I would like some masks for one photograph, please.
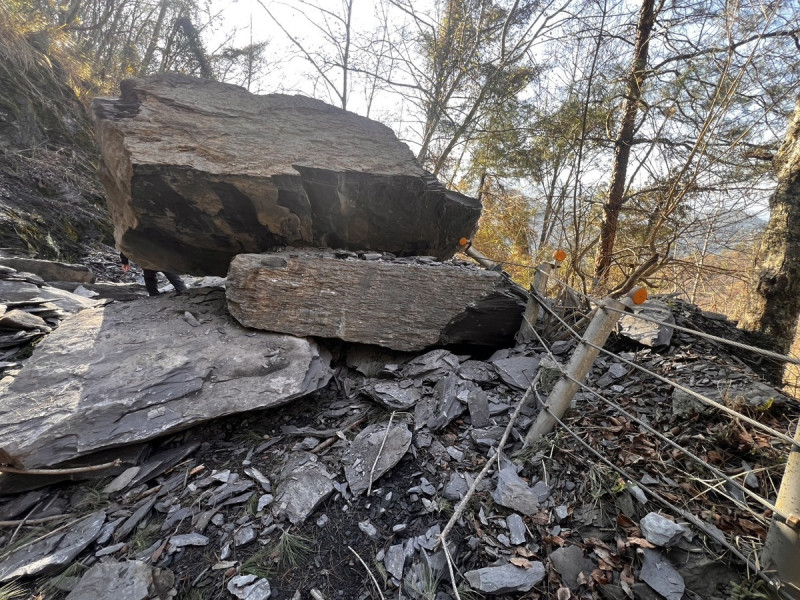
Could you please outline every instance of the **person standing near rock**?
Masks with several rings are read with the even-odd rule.
[[[160,294],[157,284],[157,275],[158,271],[147,269],[143,269],[143,275],[145,286],[149,296],[156,296]],[[161,271],[164,275],[173,286],[175,290],[178,294],[183,293],[188,289],[180,276],[166,271]],[[127,274],[130,270],[130,262],[127,256],[120,252],[120,260],[122,264],[122,270]]]

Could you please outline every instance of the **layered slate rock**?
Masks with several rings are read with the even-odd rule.
[[[36,274],[46,281],[62,281],[78,283],[94,283],[95,277],[89,268],[84,265],[72,264],[36,259],[13,257],[4,257],[0,256],[0,265],[4,265],[19,271]]]
[[[28,468],[51,465],[110,447],[150,439],[215,417],[287,403],[325,385],[331,376],[329,354],[314,342],[287,336],[246,330],[226,314],[222,290],[199,289],[183,296],[163,296],[85,310],[67,319],[36,350],[18,376],[4,389],[0,389],[0,420],[3,424],[0,447]]]
[[[377,345],[403,351],[420,350],[434,345],[465,344],[499,346],[513,342],[513,335],[518,330],[525,302],[508,279],[499,273],[451,264],[423,264],[409,260],[393,261],[372,261],[337,258],[332,252],[287,251],[273,254],[246,254],[237,256],[231,263],[227,285],[228,308],[232,315],[244,326],[302,336],[314,336]]]
[[[410,150],[386,126],[308,97],[280,95],[254,96],[241,87],[172,74],[122,81],[120,98],[97,98],[93,106],[103,158],[102,174],[119,248],[142,267],[201,275],[224,275],[232,257],[238,253],[259,252],[283,245],[312,246],[385,251],[401,255],[430,255],[443,259],[456,253],[459,239],[474,232],[480,212],[480,201],[449,191],[420,167]]]

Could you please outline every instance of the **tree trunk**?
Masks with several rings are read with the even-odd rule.
[[[741,328],[767,335],[774,340],[779,351],[787,354],[794,340],[800,309],[800,99],[799,97],[784,141],[773,162],[777,177],[777,187],[770,200],[770,220],[764,233],[761,243],[745,314],[739,323]]]
[[[655,18],[654,0],[643,0],[638,22],[634,53],[634,58],[628,78],[627,87],[622,119],[618,136],[615,142],[615,154],[608,198],[604,204],[604,212],[597,254],[595,260],[595,277],[600,281],[608,280],[620,209],[625,203],[624,193],[626,185],[627,169],[632,141],[634,136],[639,103],[642,95],[642,89],[646,74],[650,37]]]
[[[138,70],[140,76],[146,75],[149,68],[158,45],[168,6],[168,0],[162,0],[161,3],[158,16],[153,28],[149,42],[144,56]]]

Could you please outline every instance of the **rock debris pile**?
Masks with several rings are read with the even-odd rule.
[[[596,460],[562,430],[524,451],[521,442],[537,411],[534,401],[521,408],[504,448],[497,447],[524,392],[538,373],[568,359],[571,344],[560,344],[554,357],[535,344],[513,345],[494,351],[437,348],[419,353],[335,341],[307,342],[305,367],[283,336],[242,328],[226,314],[222,290],[195,288],[186,296],[168,296],[88,308],[64,322],[42,342],[9,387],[19,390],[29,369],[66,373],[62,383],[26,383],[25,394],[51,394],[81,376],[81,389],[113,379],[102,365],[113,349],[87,324],[102,314],[112,346],[124,348],[123,356],[108,363],[130,370],[115,383],[132,400],[115,418],[86,416],[79,435],[71,424],[70,447],[76,458],[94,447],[83,441],[88,433],[107,435],[102,452],[82,456],[83,464],[118,462],[103,471],[0,477],[0,582],[18,581],[48,598],[92,599],[117,598],[123,581],[132,598],[229,597],[255,599],[354,598],[384,597],[454,599],[446,554],[452,557],[459,597],[534,598],[728,598],[740,583],[741,571],[716,558],[725,536],[763,536],[764,513],[732,502],[724,486],[702,486],[684,458],[592,395],[581,393],[567,422],[593,447],[636,476],[628,482]],[[609,357],[597,361],[589,383],[626,410],[768,497],[782,448],[678,398],[669,387]],[[713,344],[676,332],[669,343],[652,350],[620,336],[614,343],[621,355],[695,389],[725,388],[728,401],[778,429],[794,408],[785,397],[757,381],[748,367]],[[14,451],[34,465],[51,465],[66,457],[66,442],[43,432],[50,415],[32,417],[39,428],[23,437]],[[278,408],[253,411],[289,363],[299,363],[294,392],[283,397]],[[182,431],[167,428],[154,440],[155,428],[172,413],[203,414],[214,407],[220,416]],[[643,490],[650,488],[699,517],[715,535],[699,532]],[[67,336],[82,347],[85,370],[60,364],[58,336]],[[705,317],[687,304],[666,301],[678,324],[702,323]],[[470,489],[474,493],[458,514],[444,550],[439,536]],[[154,434],[131,439],[131,431],[152,422]],[[478,482],[483,465],[500,451],[500,461]],[[134,408],[142,415],[133,428],[121,426]],[[150,328],[161,327],[168,339],[160,346]],[[97,389],[84,397],[111,398],[111,390]],[[57,451],[31,438],[51,436]],[[183,345],[209,352],[184,357]],[[13,285],[33,285],[21,277]],[[98,340],[93,351],[86,336]],[[90,384],[89,371],[101,375]]]

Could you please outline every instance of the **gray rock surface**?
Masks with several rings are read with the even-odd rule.
[[[531,567],[526,568],[518,567],[510,564],[497,567],[487,567],[476,570],[469,571],[464,575],[471,587],[487,594],[504,594],[514,592],[527,592],[545,577],[545,566],[540,562],[531,562]]]
[[[285,516],[294,524],[300,524],[335,490],[331,475],[321,464],[317,463],[315,456],[305,452],[300,452],[292,456],[282,471],[280,484],[276,488],[275,499],[271,507],[273,512],[277,516]]]
[[[583,572],[586,581],[589,581],[592,572],[595,568],[595,563],[591,560],[585,557],[583,550],[578,546],[572,545],[559,548],[549,554],[549,558],[557,572],[561,575],[563,582],[572,589],[577,589],[580,584],[579,576]]]
[[[535,376],[539,363],[538,358],[525,356],[515,356],[509,358],[494,360],[492,363],[503,381],[509,385],[521,389],[527,389]]]
[[[379,381],[365,386],[364,391],[367,394],[377,402],[390,409],[399,410],[405,410],[412,409],[418,403],[422,396],[421,391],[412,385],[412,381],[404,380],[402,381]]]
[[[684,581],[687,590],[706,600],[728,600],[731,596],[730,583],[740,583],[741,575],[734,570],[732,566],[723,561],[711,559],[707,557],[698,557],[680,566],[679,572]]]
[[[209,544],[209,539],[207,536],[197,533],[190,533],[186,534],[175,535],[170,538],[168,543],[174,548],[181,548],[187,546],[205,546]]]
[[[685,528],[655,512],[651,512],[641,519],[639,525],[642,533],[648,542],[657,546],[664,547],[676,545],[687,531]]]
[[[389,547],[384,558],[384,564],[387,571],[391,576],[398,580],[402,580],[405,560],[404,545],[402,544],[397,544]]]
[[[487,392],[480,390],[469,396],[468,403],[468,408],[472,425],[475,427],[486,427],[490,422],[490,417]]]
[[[287,403],[325,385],[331,376],[328,353],[312,341],[244,329],[225,314],[223,292],[215,290],[199,290],[183,296],[158,297],[83,311],[67,320],[40,345],[17,377],[0,394],[0,419],[4,424],[1,447],[28,468],[50,465],[113,446],[145,440],[219,416]],[[191,327],[181,316],[188,309],[202,321],[202,327]]]
[[[530,516],[534,515],[538,511],[539,505],[539,498],[532,488],[517,474],[513,465],[507,463],[499,472],[497,478],[497,486],[492,496],[497,503]]]
[[[65,532],[55,532],[34,543],[25,546],[4,559],[0,564],[0,584],[24,576],[46,575],[64,568],[73,562],[76,556],[98,537],[106,518],[105,511],[100,511],[85,518],[78,523],[73,525]]]
[[[39,276],[45,281],[67,281],[75,283],[94,283],[95,277],[89,268],[83,265],[58,262],[38,259],[5,257],[0,256],[0,265],[4,265],[23,272],[33,273]]]
[[[644,558],[639,578],[667,600],[680,600],[683,595],[685,588],[685,584],[683,579],[679,573],[674,567],[660,552],[649,549],[643,549]]]
[[[515,513],[513,513],[507,517],[506,521],[509,529],[509,535],[511,543],[517,545],[524,544],[525,542],[527,531],[523,520],[521,516]]]
[[[50,328],[42,318],[34,314],[29,313],[22,310],[14,309],[6,312],[0,318],[0,330],[6,329],[15,330],[21,329],[23,330],[40,329],[44,331],[50,331]]]
[[[361,431],[351,443],[349,451],[345,453],[342,459],[348,484],[353,494],[358,495],[367,490],[370,484],[370,473],[373,482],[390,469],[395,466],[408,450],[411,444],[412,436],[411,432],[404,423],[393,423],[387,434],[387,424],[377,424],[369,425]]]
[[[172,74],[122,81],[120,99],[98,98],[92,103],[104,165],[101,171],[118,245],[132,260],[144,267],[181,273],[224,275],[232,257],[242,252],[258,252],[284,245],[388,251],[398,255],[430,255],[446,259],[457,251],[459,238],[473,234],[481,211],[479,201],[447,190],[420,167],[409,148],[384,125],[307,97],[280,95],[256,96],[237,86]]]
[[[143,562],[134,560],[122,562],[104,562],[93,565],[81,578],[77,585],[67,596],[67,600],[166,600],[172,597],[174,578],[172,571],[153,567]]]
[[[619,322],[619,326],[621,335],[650,347],[668,346],[672,340],[673,328],[637,318],[631,315],[623,315]],[[649,300],[644,303],[633,308],[633,312],[668,324],[675,324],[675,317],[670,307],[666,303],[653,300]]]
[[[227,589],[232,595],[241,600],[267,600],[271,595],[271,588],[268,580],[259,578],[255,575],[238,575],[232,578],[227,585]]]
[[[369,261],[338,258],[333,252],[288,251],[269,254],[239,254],[230,264],[227,287],[228,306],[232,315],[245,326],[295,335],[336,338],[346,341],[377,345],[403,351],[418,351],[434,345],[460,344],[485,345],[503,345],[511,339],[518,328],[524,306],[522,299],[514,293],[512,284],[499,273],[448,264],[422,264],[397,261]]]

